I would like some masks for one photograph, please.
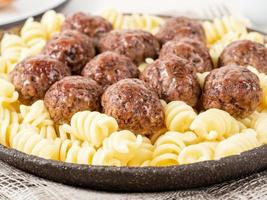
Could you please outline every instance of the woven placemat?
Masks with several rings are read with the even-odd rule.
[[[49,199],[62,200],[104,200],[108,199],[115,200],[127,200],[131,199],[136,200],[160,200],[189,199],[208,200],[215,199],[219,200],[232,199],[238,200],[249,199],[267,199],[267,170],[238,180],[227,182],[209,187],[189,190],[176,191],[156,193],[112,193],[97,191],[95,191],[88,189],[77,188],[56,183],[40,178],[34,176],[9,166],[1,161],[0,162],[0,200],[45,200]]]

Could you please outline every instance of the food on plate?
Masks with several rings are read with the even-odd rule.
[[[262,96],[262,90],[260,86],[259,79],[256,75],[244,67],[232,65],[228,65],[214,70],[208,75],[205,81],[203,91],[203,105],[205,109],[214,108],[222,109],[226,111],[235,117],[240,118],[244,118],[248,116],[254,112],[260,104]]]
[[[9,74],[10,81],[12,82],[16,89],[19,93],[19,100],[23,103],[28,105],[34,103],[36,100],[43,99],[46,92],[50,87],[54,83],[60,80],[66,76],[70,76],[70,71],[68,67],[63,63],[55,59],[42,55],[37,55],[39,56],[31,57],[27,58],[16,65],[14,69]]]
[[[159,52],[160,48],[159,42],[157,40],[151,33],[140,30],[115,30],[106,34],[100,39],[98,44],[98,48],[100,52],[109,51],[114,51],[120,54],[124,55],[128,57],[137,64],[141,64],[145,59],[149,57],[152,58],[156,58]]]
[[[159,59],[148,65],[139,78],[147,84],[149,88],[153,89],[158,95],[162,99],[166,101],[167,103],[173,101],[183,101],[191,106],[195,106],[197,103],[201,92],[194,67],[186,60],[179,57],[173,55],[169,55]]]
[[[253,41],[264,43],[264,36],[259,33],[249,32],[244,24],[233,18],[216,19],[212,22],[203,24],[206,32],[206,37],[201,23],[195,20],[183,17],[167,18],[143,14],[132,14],[126,15],[116,12],[109,12],[105,14],[106,19],[79,12],[65,19],[64,15],[48,10],[39,22],[31,18],[27,20],[19,35],[6,34],[1,42],[0,61],[0,144],[17,149],[22,152],[48,159],[80,164],[115,166],[165,166],[186,164],[217,159],[233,155],[237,155],[267,143],[266,125],[267,121],[267,74],[266,47]],[[210,53],[216,66],[220,52],[219,69],[214,69]]]
[[[94,80],[82,77],[83,76],[69,76],[64,78],[52,85],[45,95],[44,101],[52,119],[58,124],[68,123],[73,115],[77,112],[86,110],[95,111],[100,111],[100,98],[103,90]]]
[[[176,17],[166,20],[166,21],[161,27],[156,36],[161,43],[163,44],[171,40],[179,40],[184,38],[188,38],[195,39],[204,43],[205,45],[206,41],[206,38],[204,30],[201,24],[197,21],[189,18],[183,17]]]
[[[267,74],[267,48],[262,44],[258,43],[248,40],[240,40],[232,43],[227,46],[226,47],[221,54],[219,58],[218,65],[218,66],[222,66],[230,64],[236,64],[242,66],[253,66],[260,72]]]
[[[56,59],[64,63],[70,68],[71,72],[75,74],[79,74],[85,65],[89,60],[95,56],[95,51],[93,43],[91,38],[77,31],[71,30],[66,30],[57,35],[56,35],[48,42],[43,51],[44,54]]]
[[[92,38],[94,38],[95,42],[96,43],[101,35],[110,31],[114,28],[113,27],[111,23],[105,19],[99,16],[91,16],[81,12],[77,12],[72,15],[68,16],[62,26],[62,30],[76,30]]]
[[[114,84],[107,88],[102,97],[102,104],[104,113],[113,117],[116,119],[119,125],[120,129],[126,129],[131,131],[135,133],[149,136],[155,132],[160,131],[160,129],[164,128],[164,111],[159,98],[156,93],[148,89],[143,81],[136,79],[124,79]]]
[[[84,68],[82,72],[82,75],[87,78],[91,78],[104,88],[106,88],[122,79],[129,78],[134,78],[138,77],[139,71],[136,65],[127,57],[114,52],[107,51],[98,55],[91,60],[87,64]]]
[[[196,69],[196,71],[201,73],[205,72],[210,71],[213,69],[213,65],[211,57],[208,49],[203,43],[193,39],[191,39],[185,38],[187,39],[183,39],[176,41],[170,41],[164,44],[160,52],[160,57],[161,57],[167,56],[171,54],[185,59],[189,61]]]

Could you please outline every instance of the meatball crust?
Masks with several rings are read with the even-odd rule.
[[[57,82],[46,92],[44,100],[45,105],[49,112],[52,119],[58,124],[69,123],[72,116],[74,114],[77,112],[86,110],[95,111],[100,111],[100,98],[102,94],[102,88],[94,80],[82,77],[83,76],[68,76]]]
[[[218,65],[219,66],[224,66],[230,64],[234,64],[244,66],[250,65],[254,67],[259,71],[264,73],[267,74],[267,49],[264,45],[248,40],[239,40],[241,41],[236,41],[228,45],[221,54],[219,58]]]
[[[118,54],[115,52],[113,52],[108,51],[101,54],[100,54],[90,61],[85,67],[82,72],[82,75],[87,78],[91,78],[104,88],[106,88],[122,79],[129,78],[134,78],[138,77],[139,71],[136,65],[127,57],[123,55]]]
[[[71,30],[67,30],[57,35],[50,40],[45,47],[43,51],[43,53],[62,62],[66,64],[74,74],[78,74],[80,73],[82,69],[89,60],[95,56],[95,50],[93,44],[92,39],[85,35],[77,31]]]
[[[160,48],[159,42],[157,40],[152,34],[144,31],[138,30],[115,30],[108,33],[99,40],[98,48],[100,52],[109,51],[113,51],[126,56],[128,57],[137,64],[138,64],[142,63],[145,59],[146,58],[156,58],[159,52]]]
[[[66,76],[70,76],[70,71],[68,67],[61,62],[52,58],[43,55],[39,55],[34,57],[29,57],[25,59],[16,65],[14,69],[9,74],[9,78],[19,93],[19,98],[20,102],[24,104],[29,105],[40,99],[43,99],[47,90],[48,90],[53,83],[60,80]]]
[[[167,20],[160,29],[156,35],[159,41],[163,44],[171,40],[179,40],[183,38],[189,38],[198,40],[204,43],[206,43],[206,38],[204,30],[202,26],[198,21],[184,17],[175,17]]]
[[[170,55],[170,54],[178,56],[187,60],[196,68],[196,71],[201,73],[205,72],[210,71],[213,69],[213,65],[211,57],[208,49],[203,43],[196,40],[190,39],[182,39],[178,41],[170,41],[164,44],[160,52],[160,57],[162,57]]]
[[[92,38],[98,38],[104,33],[106,33],[112,30],[113,28],[112,24],[101,16],[91,16],[86,14],[82,12],[78,12],[68,17],[67,17],[63,25],[62,26],[62,30],[76,30]]]
[[[115,118],[119,125],[120,129],[127,129],[137,134],[147,135],[148,136],[164,128],[164,111],[157,94],[150,90],[145,86],[144,82],[138,79],[123,79],[107,88],[102,97],[102,105],[105,113]]]
[[[183,101],[192,106],[194,106],[197,104],[200,93],[200,87],[197,78],[195,70],[186,60],[176,56],[170,55],[163,58],[157,60],[147,66],[145,70],[141,73],[140,79],[144,81],[148,86],[148,87],[157,92],[159,97],[167,102],[178,100]]]
[[[226,111],[233,116],[237,118],[244,118],[248,116],[254,112],[260,103],[262,96],[262,92],[259,81],[258,77],[247,69],[243,67],[239,66],[233,66],[229,65],[224,67],[213,70],[207,77],[204,84],[203,93],[203,105],[204,109],[217,108]]]

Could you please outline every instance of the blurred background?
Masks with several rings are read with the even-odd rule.
[[[66,14],[70,14],[76,11],[83,11],[95,14],[98,14],[107,9],[113,8],[119,11],[130,13],[132,12],[167,15],[184,15],[195,18],[211,19],[225,15],[232,15],[242,17],[250,21],[250,26],[255,29],[263,32],[267,32],[267,11],[266,13],[267,4],[267,0],[187,0],[0,0],[0,27],[6,26],[24,20],[30,16],[37,16],[49,9],[56,9]]]

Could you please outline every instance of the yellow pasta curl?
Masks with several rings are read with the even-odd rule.
[[[200,87],[203,89],[206,77],[208,76],[210,72],[206,72],[202,73],[197,73],[197,77]]]
[[[13,84],[8,81],[4,79],[0,78],[0,104],[1,102],[12,103],[18,100],[19,95],[17,91],[15,91],[15,88]]]
[[[228,113],[222,110],[216,109],[210,109],[206,111],[199,114],[192,123],[190,127],[191,130],[195,132],[198,136],[207,140],[220,140],[230,136],[239,132],[240,130],[240,123]]]
[[[159,30],[160,26],[164,23],[164,19],[161,19],[163,18],[152,15],[142,14],[138,14],[124,15],[121,13],[115,10],[107,10],[101,15],[113,24],[114,29],[139,29],[143,30],[148,31],[154,34],[155,33]]]
[[[260,146],[260,142],[257,139],[257,133],[252,129],[246,129],[242,131],[242,133],[237,134],[230,137],[225,140],[221,141],[217,146],[215,152],[215,159],[219,159],[225,157],[233,155],[238,155],[243,152],[246,151],[250,150],[259,146]]]
[[[166,107],[164,108],[165,112],[165,122],[168,129],[168,130],[173,131],[184,132],[188,130],[192,122],[197,116],[197,115],[193,109],[192,107],[181,101],[173,101],[169,103],[168,103]]]
[[[211,44],[217,41],[223,37],[226,34],[230,32],[243,33],[247,33],[247,27],[246,22],[243,21],[232,16],[226,16],[222,18],[215,18],[212,22],[208,21],[203,22],[203,26],[205,31],[208,43],[209,44]]]
[[[214,152],[217,145],[217,142],[202,142],[204,143],[193,144],[195,145],[190,145],[184,148],[181,152],[179,156],[178,160],[180,164],[189,164],[204,161],[209,160],[213,160],[214,158]]]
[[[100,149],[99,148],[93,158],[92,164],[95,165],[99,165],[120,166],[126,166],[136,156],[143,142],[143,138],[139,135],[137,136],[133,133],[127,130],[112,133],[109,137],[104,140],[103,145]]]
[[[259,109],[260,110],[266,109],[267,107],[267,75],[266,75],[263,73],[258,72],[257,69],[251,66],[246,67],[252,72],[257,75],[260,81],[260,85],[262,89],[263,93],[263,95]]]
[[[40,22],[41,24],[45,29],[48,35],[48,38],[50,38],[52,37],[54,33],[60,32],[61,28],[62,25],[65,19],[64,15],[62,14],[57,13],[53,10],[49,10],[51,11],[47,11],[42,17]]]
[[[72,134],[74,138],[76,138],[79,140],[83,141],[87,141],[91,144],[96,147],[100,147],[104,139],[108,137],[111,133],[116,131],[118,130],[118,126],[117,122],[114,118],[104,114],[102,114],[98,112],[82,111],[83,112],[78,112],[76,113],[72,116],[70,125],[65,124],[62,128],[63,128],[68,132]]]
[[[253,122],[252,120],[251,128],[253,128],[257,133],[257,137],[260,142],[264,144],[267,144],[267,113],[261,113],[259,114],[258,114],[256,118],[254,118]]]
[[[168,132],[158,138],[154,145],[155,149],[153,153],[153,157],[149,165],[154,166],[164,166],[177,165],[178,163],[178,156],[182,150],[183,149],[184,149],[186,145],[185,144],[183,138],[180,133],[174,132]],[[148,165],[148,164],[149,163],[145,164]]]

